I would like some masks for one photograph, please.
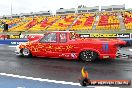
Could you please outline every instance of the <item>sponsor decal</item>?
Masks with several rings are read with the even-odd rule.
[[[71,53],[71,57],[74,58],[76,58],[76,54],[75,53]]]

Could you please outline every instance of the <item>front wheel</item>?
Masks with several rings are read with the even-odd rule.
[[[21,52],[24,57],[31,57],[32,55],[29,49],[25,48],[24,49],[23,48]]]
[[[98,58],[98,54],[95,52],[90,50],[86,50],[86,51],[81,52],[79,57],[80,57],[81,60],[86,61],[93,61]]]

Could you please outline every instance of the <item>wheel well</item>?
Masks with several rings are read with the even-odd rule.
[[[80,60],[80,54],[85,51],[92,51],[98,55],[96,56],[99,56],[98,52],[91,50],[84,50],[80,52],[78,57]]]
[[[23,47],[20,51],[21,55],[22,53],[22,52],[24,48]],[[32,55],[32,53],[29,49],[30,55],[31,57]]]
[[[23,47],[20,51],[21,54],[23,49]]]

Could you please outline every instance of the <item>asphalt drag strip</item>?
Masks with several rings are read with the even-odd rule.
[[[46,80],[46,79],[50,80],[49,84],[53,83],[51,84],[59,85],[59,86],[55,87],[55,88],[58,88],[60,86],[62,87],[63,85],[66,86],[66,85],[70,87],[68,88],[80,88],[78,79],[80,78],[81,74],[81,70],[84,65],[89,73],[89,78],[94,80],[97,79],[128,79],[132,80],[132,61],[129,59],[125,59],[117,58],[114,60],[108,60],[92,62],[85,63],[81,61],[69,60],[60,59],[48,58],[43,58],[35,57],[31,58],[17,57],[14,52],[15,51],[15,47],[4,46],[0,46],[0,73],[8,74],[6,75],[0,75],[0,78],[4,77],[1,79],[0,86],[6,85],[12,83],[12,86],[15,81],[13,82],[14,79],[19,80],[20,80],[20,84],[24,82],[24,84],[19,86],[19,84],[17,84],[18,86],[9,87],[12,88],[19,88],[23,87],[30,88],[29,86],[24,86],[29,84],[24,80],[33,81],[34,85],[35,85],[34,81],[39,83],[39,82],[43,84],[48,83],[44,81],[44,82],[38,80],[18,78],[13,77],[9,76],[11,74],[15,76],[19,75],[21,77],[25,76],[27,78],[33,78],[42,80]],[[60,84],[59,82],[63,83],[64,81],[65,83],[78,84],[76,85],[64,84]],[[51,87],[53,88],[55,86],[54,85]],[[40,87],[34,87],[37,88],[42,88]],[[128,88],[132,88],[132,87],[125,87]],[[2,87],[5,88],[9,88],[7,87]],[[55,84],[55,80],[57,81]],[[1,83],[4,82],[6,83]],[[42,87],[45,88],[47,87]]]

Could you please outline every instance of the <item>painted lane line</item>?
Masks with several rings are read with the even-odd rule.
[[[132,49],[129,49],[129,51],[132,51]]]
[[[39,81],[44,82],[48,82],[55,83],[64,84],[75,85],[80,86],[80,84],[78,83],[69,82],[61,81],[52,80],[39,78],[29,77],[17,75],[12,74],[0,73],[0,75],[5,76],[13,77],[18,78],[26,79]]]
[[[1,45],[6,45],[4,44],[0,44]]]
[[[1,76],[5,76],[17,78],[24,79],[32,80],[36,81],[47,82],[59,84],[63,84],[77,86],[81,86],[80,83],[69,82],[63,81],[52,80],[39,78],[30,77],[17,75],[4,73],[0,73]],[[89,87],[102,88],[111,88],[108,86],[87,86]],[[120,88],[118,87],[111,87],[114,88]]]
[[[17,46],[9,46],[7,47],[11,47],[15,48]]]

